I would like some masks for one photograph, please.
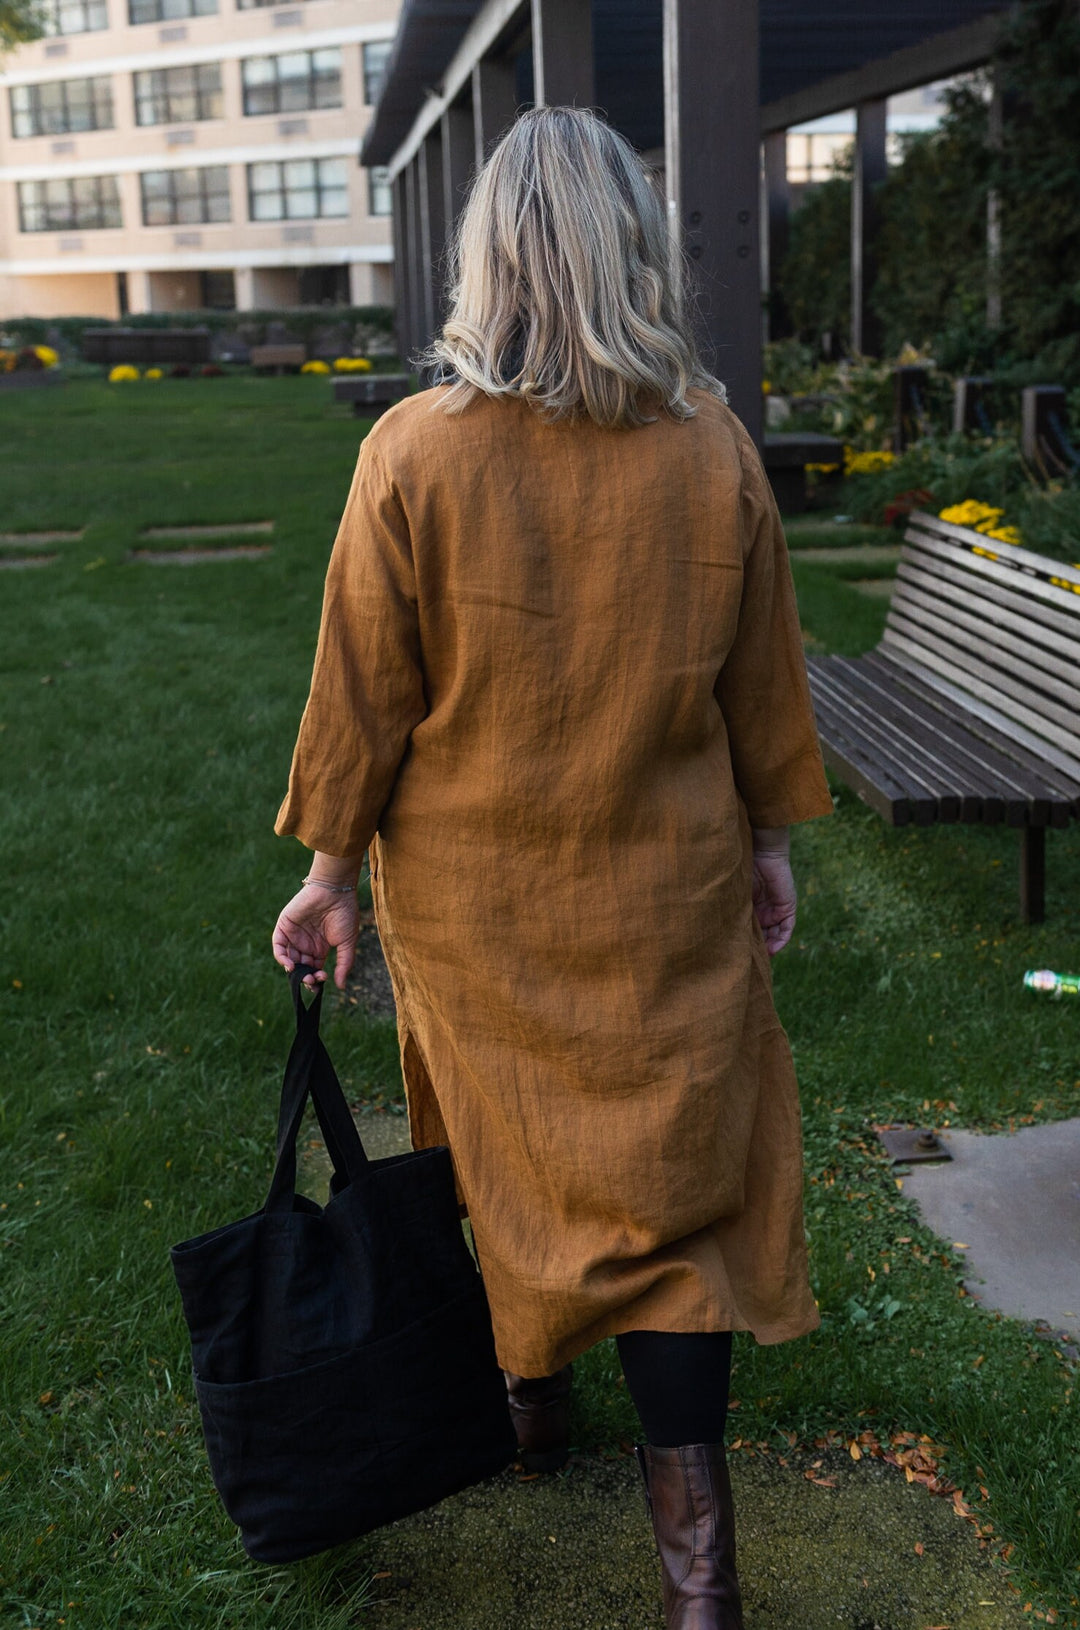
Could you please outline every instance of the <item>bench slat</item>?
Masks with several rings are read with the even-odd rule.
[[[946,763],[932,745],[911,735],[894,715],[875,706],[868,707],[863,699],[853,694],[827,661],[816,663],[812,684],[815,703],[820,699],[825,712],[833,719],[843,719],[877,754],[880,762],[887,765],[914,801],[930,798],[938,805],[932,818],[950,824],[962,819],[976,822],[982,819],[982,795],[955,761]],[[1004,812],[999,803],[998,820]]]
[[[909,554],[905,551],[898,565],[898,576],[925,584],[932,592],[965,604],[988,603],[999,609],[993,614],[1005,621],[1015,617],[1030,630],[1032,637],[1052,649],[1080,649],[1080,619],[1023,593],[1023,577],[1018,584],[1003,584],[983,575],[960,574],[949,562],[913,549]]]
[[[932,553],[966,562],[968,569],[1001,579],[1001,574],[1020,579],[1040,598],[1070,608],[1080,606],[1080,568],[1054,561],[1018,546],[1003,544],[919,510],[910,515],[904,541]]]
[[[963,676],[965,689],[1025,726],[1036,718],[1040,725],[1054,724],[1056,737],[1069,752],[1080,754],[1080,737],[1075,736],[1076,710],[1045,697],[1037,714],[1033,711],[1030,700],[1030,687],[986,663],[965,646],[953,643],[919,628],[895,628],[887,625],[879,648],[919,667],[926,667],[954,683],[958,673]]]
[[[967,823],[998,823],[1006,818],[1006,803],[1000,779],[994,784],[972,764],[971,759],[918,716],[902,696],[862,674],[857,663],[841,658],[818,659],[825,673],[820,683],[841,687],[862,715],[888,722],[892,729],[908,739],[946,773],[950,773],[960,804],[958,819]],[[1027,820],[1028,803],[1011,788],[1010,816],[1014,822]]]
[[[874,666],[885,665],[889,670],[901,673],[909,684],[928,686],[955,704],[971,729],[988,741],[994,741],[993,731],[1024,748],[1033,758],[1066,778],[1080,801],[1080,761],[1029,730],[1016,718],[1000,711],[984,699],[960,688],[944,674],[901,657],[898,661],[879,648],[858,659]]]
[[[944,698],[909,688],[910,674],[904,670],[869,664],[863,659],[832,657],[822,659],[867,706],[875,706],[905,720],[912,732],[923,730],[940,739],[940,755],[954,754],[965,765],[973,784],[981,788],[985,805],[998,805],[1000,815],[984,809],[981,819],[994,821],[1005,815],[1011,824],[1066,825],[1076,789],[1058,786],[1042,764],[1029,765],[1021,750],[999,738],[999,745],[992,746],[966,728],[966,722],[943,706]],[[964,814],[961,819],[980,819]]]
[[[1067,706],[1073,700],[1080,702],[1076,683],[1077,667],[1075,661],[1063,660],[1047,652],[1028,637],[1021,637],[985,615],[979,616],[950,603],[947,618],[941,615],[942,602],[923,587],[906,579],[899,579],[892,601],[894,627],[908,622],[942,634],[944,638],[955,639],[955,628],[964,629],[974,635],[988,658],[996,664],[1001,653],[1006,672],[1016,672],[1017,664],[1014,658],[1031,669],[1033,685]],[[1037,701],[1032,711],[1038,711]]]
[[[826,701],[814,697],[814,703],[818,721],[824,762],[854,789],[860,798],[891,824],[898,826],[910,825],[915,818],[915,810],[903,787],[880,761],[879,755],[843,719],[834,717]],[[928,824],[925,815],[920,824]]]

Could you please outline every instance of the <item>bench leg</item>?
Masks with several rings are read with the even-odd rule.
[[[1021,829],[1020,882],[1021,918],[1026,923],[1039,923],[1045,919],[1045,827],[1026,825]]]

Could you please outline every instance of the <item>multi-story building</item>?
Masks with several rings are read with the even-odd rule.
[[[115,318],[130,313],[206,307],[264,308],[331,301],[363,304],[392,302],[391,193],[381,172],[359,167],[359,149],[395,32],[397,0],[66,0],[49,0],[48,34],[0,59],[0,316],[90,315]]]

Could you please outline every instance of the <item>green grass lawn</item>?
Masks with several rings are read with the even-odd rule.
[[[365,1620],[365,1548],[278,1571],[248,1564],[210,1486],[190,1384],[187,1342],[166,1254],[171,1243],[254,1208],[264,1196],[278,1083],[291,1027],[284,980],[270,957],[269,929],[305,869],[305,850],[271,834],[312,661],[322,576],[364,426],[331,404],[326,380],[179,381],[114,389],[94,382],[0,399],[5,465],[0,531],[87,527],[52,566],[0,576],[0,753],[3,763],[0,1110],[0,1501],[0,1624],[16,1626],[326,1630]],[[1076,1372],[1049,1342],[961,1296],[962,1256],[922,1227],[869,1127],[893,1119],[989,1128],[1080,1113],[1076,1012],[1023,991],[1025,967],[1076,965],[1080,842],[1074,831],[1048,838],[1048,924],[1024,928],[1017,920],[1017,833],[1001,829],[891,830],[842,789],[836,817],[796,829],[793,851],[803,899],[796,942],[775,967],[778,1006],[796,1053],[803,1098],[812,1278],[824,1322],[814,1335],[769,1349],[737,1336],[730,1438],[769,1443],[909,1429],[948,1447],[942,1464],[1003,1548],[1026,1599],[1075,1625],[1080,1576]],[[274,520],[273,553],[261,560],[159,569],[125,562],[142,526]],[[886,609],[843,579],[871,571],[795,561],[804,625],[825,648],[857,651],[876,641]],[[343,1079],[356,1096],[401,1096],[391,1025],[331,1011],[324,1033]],[[580,1361],[575,1427],[582,1446],[615,1445],[637,1430],[610,1342]]]

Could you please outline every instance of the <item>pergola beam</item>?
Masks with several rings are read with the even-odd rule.
[[[438,89],[429,91],[405,139],[395,152],[388,166],[391,178],[410,161],[424,138],[471,80],[474,67],[495,51],[504,37],[528,24],[529,0],[485,0],[463,37],[443,76]]]
[[[476,63],[472,71],[472,101],[476,168],[480,169],[496,140],[514,120],[517,106],[516,85],[516,73],[513,63],[503,58],[487,57]]]
[[[991,59],[999,26],[999,15],[995,12],[976,21],[930,36],[917,44],[864,63],[859,68],[830,77],[760,108],[760,126],[763,134],[801,124],[855,107],[858,103],[890,96],[981,66]]]

